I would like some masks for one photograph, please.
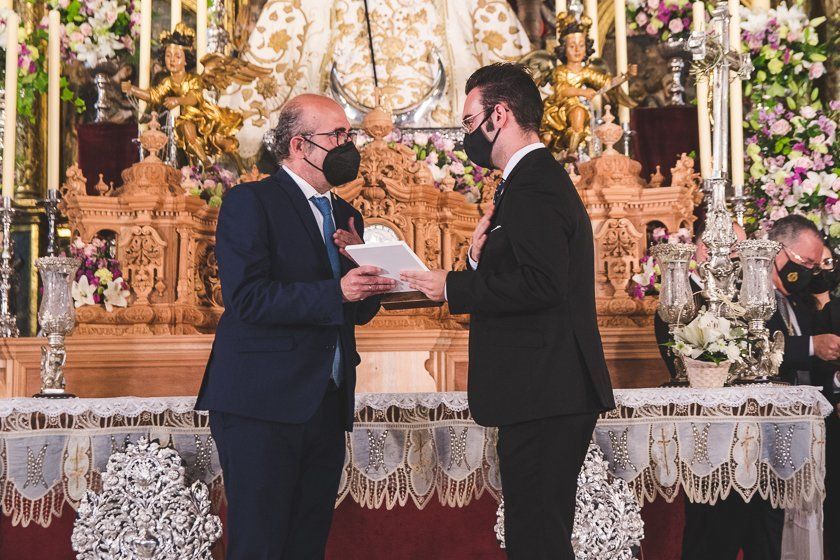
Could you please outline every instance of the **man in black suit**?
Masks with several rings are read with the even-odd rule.
[[[219,452],[228,504],[228,560],[295,560],[323,558],[345,454],[345,430],[353,429],[355,366],[361,361],[355,347],[354,325],[367,323],[379,310],[378,294],[392,289],[394,281],[376,276],[382,272],[374,267],[355,267],[342,248],[350,243],[361,243],[363,225],[360,213],[329,190],[356,177],[360,161],[344,111],[333,100],[315,95],[302,95],[287,102],[269,139],[282,168],[262,181],[237,185],[223,200],[216,235],[216,252],[225,306],[195,408],[210,411],[210,427]]]
[[[820,234],[814,223],[802,216],[792,215],[776,221],[769,232],[769,238],[780,243],[782,248],[776,257],[772,274],[772,280],[776,291],[777,311],[766,324],[770,332],[781,331],[785,338],[785,351],[780,373],[784,381],[795,384],[811,384],[815,356],[825,359],[836,359],[840,350],[840,338],[832,334],[817,334],[813,331],[815,302],[810,286],[812,278],[819,273],[823,244]],[[737,495],[731,495],[712,506],[705,504],[694,504],[686,507],[686,524],[683,542],[682,560],[704,560],[708,559],[735,560],[741,548],[744,553],[744,560],[778,560],[781,556],[781,542],[785,511],[770,506],[769,502],[755,495],[749,503]]]
[[[497,63],[477,70],[467,82],[463,122],[467,155],[476,164],[503,170],[503,180],[496,192],[494,212],[485,216],[477,226],[469,253],[472,271],[404,273],[403,278],[436,302],[447,299],[452,313],[470,313],[469,398],[472,415],[479,424],[499,427],[498,446],[505,507],[506,548],[509,559],[574,559],[570,536],[573,527],[577,478],[599,413],[614,407],[611,384],[605,362],[595,312],[593,236],[589,217],[567,173],[538,139],[543,104],[534,82],[520,66]]]

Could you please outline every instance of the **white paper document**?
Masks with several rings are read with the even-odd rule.
[[[400,280],[400,271],[429,271],[427,267],[421,260],[408,246],[404,241],[391,241],[373,244],[350,245],[345,248],[352,258],[361,266],[367,265],[379,267],[384,271],[382,276],[396,280],[398,285],[391,292],[406,292],[413,291],[408,284]]]

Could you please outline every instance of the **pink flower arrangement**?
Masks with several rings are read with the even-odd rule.
[[[628,34],[632,36],[649,36],[665,42],[670,38],[682,38],[689,35],[691,24],[691,3],[687,0],[628,0],[626,6],[628,25]]]
[[[63,27],[62,40],[63,55],[69,60],[77,60],[89,68],[93,68],[100,62],[120,56],[131,56],[134,52],[135,41],[139,31],[139,11],[136,0],[48,0],[49,8],[59,10]],[[40,25],[46,26],[46,19]]]
[[[224,196],[238,181],[237,175],[217,164],[214,164],[202,171],[195,167],[187,166],[181,168],[181,185],[186,194],[199,197],[206,201],[209,206],[216,208],[220,207]]]
[[[76,308],[85,305],[96,305],[103,304],[110,313],[114,307],[127,307],[130,289],[122,274],[118,260],[113,258],[113,243],[94,236],[90,243],[85,243],[79,238],[75,238],[70,247],[71,256],[81,259],[82,263],[76,274],[72,287],[72,295]]]

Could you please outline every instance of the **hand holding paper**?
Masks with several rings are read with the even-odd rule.
[[[431,301],[441,302],[445,301],[445,284],[448,271],[440,270],[434,270],[430,271],[402,271],[400,275],[401,280],[408,283],[411,289],[420,291],[428,297]]]
[[[429,271],[426,266],[408,246],[404,241],[396,241],[374,244],[349,245],[345,249],[351,257],[360,265],[367,265],[377,267],[382,270],[381,276],[392,279],[397,283],[392,292],[407,292],[412,290],[408,283],[400,281],[400,272],[405,271]]]

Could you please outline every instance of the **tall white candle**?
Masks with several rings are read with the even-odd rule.
[[[13,0],[0,0],[0,9],[9,10],[13,10]]]
[[[744,151],[742,81],[737,77],[737,73],[730,71],[730,110],[731,160],[732,182],[735,197],[743,196],[744,178]],[[740,23],[740,0],[729,0],[728,4],[731,18],[730,23],[730,47],[738,53],[742,51]]]
[[[699,140],[699,152],[701,175],[703,179],[711,177],[712,166],[711,157],[711,125],[708,111],[709,93],[709,86],[708,81],[705,77],[697,80],[696,86],[697,98],[697,109]],[[693,5],[693,30],[698,31],[705,31],[706,26],[705,19],[705,6],[703,0],[698,0]]]
[[[200,74],[202,67],[200,61],[207,52],[208,38],[208,23],[207,0],[197,0],[196,17],[196,55],[198,62],[197,69]]]
[[[586,14],[592,19],[592,24],[589,31],[589,35],[593,42],[594,56],[599,56],[600,52],[598,23],[597,0],[586,0],[585,6]]]
[[[171,30],[174,31],[177,24],[181,22],[182,18],[182,4],[181,0],[171,0],[170,10]]]
[[[15,177],[16,133],[18,79],[18,55],[19,51],[18,36],[19,18],[16,13],[12,12],[7,16],[6,27],[7,38],[6,43],[5,90],[5,105],[3,169],[2,197],[13,197]]]
[[[60,139],[60,72],[61,68],[60,55],[60,44],[61,40],[60,27],[60,15],[58,10],[51,10],[49,14],[48,23],[49,41],[48,46],[48,162],[47,185],[48,190],[57,190],[59,185]]]
[[[556,0],[555,3],[555,13],[558,14],[566,12],[567,10],[566,0]]]
[[[616,47],[616,63],[617,73],[620,75],[628,71],[627,36],[625,0],[615,0],[615,22],[614,26]],[[620,104],[618,110],[619,122],[623,124],[629,123],[630,115],[630,108]],[[629,85],[625,81],[620,87],[624,93],[629,95]]]
[[[753,0],[751,5],[753,9],[758,10],[769,11],[771,7],[770,0]]]
[[[152,0],[141,0],[141,17],[140,40],[138,85],[141,90],[148,90],[150,86],[151,68],[151,51],[152,11]],[[139,110],[141,114],[145,112],[146,103],[142,101],[139,104]]]

